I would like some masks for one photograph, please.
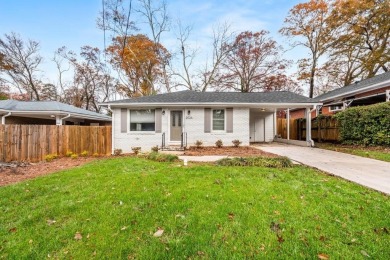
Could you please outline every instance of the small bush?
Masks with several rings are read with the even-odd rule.
[[[114,149],[114,155],[117,156],[121,155],[122,153],[122,149]]]
[[[94,157],[98,157],[101,156],[97,153],[94,153],[93,156]]]
[[[80,156],[85,157],[87,157],[89,155],[88,151],[83,151],[80,155]]]
[[[195,143],[196,148],[201,148],[203,144],[204,143],[200,140],[197,140]]]
[[[221,139],[217,140],[215,143],[216,147],[221,148],[223,145],[223,143]]]
[[[131,148],[135,155],[138,155],[141,150],[141,147],[133,147]]]
[[[236,139],[232,141],[232,142],[234,146],[235,147],[239,147],[242,142],[240,140]]]
[[[72,151],[67,151],[65,155],[67,156],[65,157],[70,157],[74,154],[73,153]]]
[[[153,146],[151,149],[152,152],[156,152],[156,154],[159,150],[158,146]]]
[[[77,159],[78,157],[78,155],[77,154],[73,154],[69,157],[72,159]]]
[[[170,162],[177,161],[179,156],[171,154],[167,154],[161,153],[153,152],[149,154],[147,158],[154,161],[163,162]]]
[[[49,154],[45,156],[45,160],[46,162],[50,162],[54,160],[55,159],[56,159],[55,155],[51,154]]]
[[[224,166],[255,166],[259,167],[280,168],[285,168],[292,167],[292,162],[286,157],[278,157],[274,158],[264,157],[252,157],[242,158],[235,157],[237,158],[226,158],[216,161],[217,165]]]

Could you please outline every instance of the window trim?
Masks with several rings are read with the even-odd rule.
[[[330,105],[329,108],[330,113],[331,112],[342,111],[343,109],[343,105]],[[332,108],[333,106],[337,106],[337,107],[341,106],[341,108],[333,109]]]
[[[145,108],[141,108],[135,109],[129,108],[128,111],[128,116],[129,122],[127,125],[128,129],[128,133],[135,134],[151,134],[156,133],[156,109],[154,108],[149,108],[151,109]],[[146,110],[150,110],[154,112],[154,130],[148,131],[132,131],[131,128],[131,111],[143,111]]]
[[[226,133],[226,109],[224,108],[212,108],[211,111],[211,133]],[[224,130],[214,130],[214,123],[213,125],[214,117],[213,118],[214,114],[213,112],[216,110],[220,110],[224,111]]]

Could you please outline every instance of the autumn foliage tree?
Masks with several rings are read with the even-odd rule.
[[[307,2],[295,5],[289,12],[284,22],[284,26],[280,31],[281,34],[290,38],[290,39],[294,38],[290,45],[293,47],[302,46],[309,50],[309,57],[298,60],[299,66],[299,79],[309,82],[309,97],[313,98],[315,87],[315,79],[317,75],[320,64],[319,63],[320,59],[327,51],[330,47],[332,43],[330,39],[332,31],[329,28],[327,21],[330,11],[327,1],[323,0],[311,0]]]
[[[337,62],[341,65],[350,65],[354,62],[353,66],[348,66],[344,76],[346,85],[351,84],[353,80],[359,77],[367,78],[375,76],[379,72],[388,72],[390,64],[390,24],[389,20],[390,10],[390,0],[341,0],[333,2],[332,12],[328,20],[328,25],[333,30],[338,32],[334,39],[330,62],[333,63]]]
[[[138,34],[140,35],[133,35],[125,38],[121,37],[116,37],[113,41],[112,45],[107,49],[111,57],[110,61],[114,67],[118,69],[123,74],[121,87],[117,90],[129,97],[155,94],[159,88],[158,83],[163,80],[164,74],[163,66],[170,60],[170,53],[160,44],[154,42],[144,35]]]
[[[273,90],[274,86],[273,84],[276,80],[277,76],[284,75],[288,62],[285,60],[281,59],[279,53],[281,49],[274,40],[269,37],[267,31],[252,32],[246,31],[237,35],[233,42],[226,44],[225,48],[229,50],[227,56],[222,63],[223,70],[221,80],[222,85],[227,89],[243,92],[264,91]],[[281,85],[279,81],[279,87]]]

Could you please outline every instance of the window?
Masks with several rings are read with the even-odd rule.
[[[147,109],[145,110],[130,110],[130,131],[155,131],[155,110]]]
[[[338,111],[343,109],[343,105],[333,105],[329,107],[329,111]]]
[[[212,130],[215,131],[224,131],[225,129],[225,110],[221,109],[216,109],[218,110],[213,110],[212,115]]]

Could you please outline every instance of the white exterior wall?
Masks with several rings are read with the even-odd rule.
[[[249,145],[249,108],[233,108],[233,133],[219,132],[213,132],[211,129],[211,133],[204,133],[204,108],[187,108],[185,114],[187,116],[187,110],[190,110],[192,119],[185,119],[185,127],[184,131],[187,132],[187,146],[193,146],[197,140],[201,140],[204,146],[215,146],[215,142],[220,139],[222,140],[224,146],[233,146],[232,141],[236,139],[240,140],[243,143],[240,145]],[[225,131],[226,129],[226,118],[225,120]]]
[[[232,141],[236,139],[240,140],[243,145],[249,145],[249,108],[233,108],[233,133],[219,132],[204,133],[204,108],[163,108],[165,115],[162,115],[162,133],[153,133],[148,132],[140,133],[141,132],[134,133],[130,132],[129,129],[130,124],[128,115],[127,125],[128,129],[127,133],[121,133],[121,112],[120,108],[113,108],[113,149],[121,149],[125,153],[133,152],[130,148],[140,146],[142,152],[149,152],[153,146],[157,145],[160,147],[162,143],[162,135],[165,131],[165,140],[166,146],[180,144],[180,142],[170,142],[170,133],[169,129],[170,123],[170,110],[183,110],[183,132],[187,132],[187,146],[193,146],[197,140],[201,140],[204,146],[215,146],[215,142],[220,138],[225,146],[233,146]],[[190,110],[190,114],[188,117],[188,110]],[[225,120],[225,130],[226,128],[226,118]]]

